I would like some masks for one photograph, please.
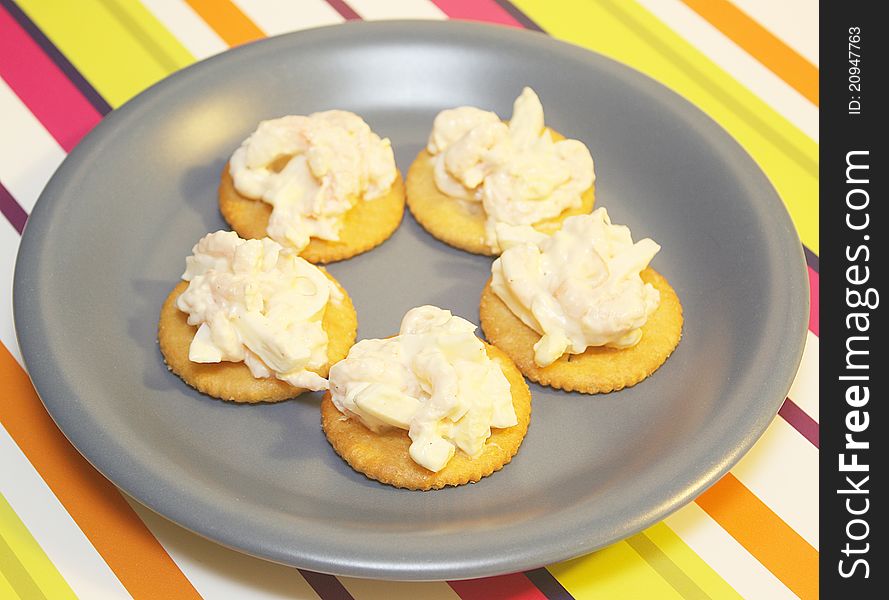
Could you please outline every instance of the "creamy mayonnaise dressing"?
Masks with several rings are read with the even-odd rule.
[[[297,387],[315,390],[327,390],[328,382],[313,371],[327,364],[327,335],[321,324],[328,301],[341,302],[343,295],[322,271],[271,239],[243,240],[233,232],[217,231],[202,238],[193,248],[193,254],[186,259],[186,269],[181,278],[190,284],[177,300],[177,307],[188,315],[188,324],[199,327],[189,349],[189,359],[197,363],[244,362],[256,378],[276,377]]]
[[[413,461],[433,472],[441,471],[458,449],[476,458],[483,450],[492,428],[506,428],[517,424],[509,383],[498,364],[487,356],[484,344],[474,335],[475,325],[433,305],[411,309],[404,317],[399,334],[392,338],[362,340],[352,347],[347,358],[331,367],[329,378],[332,401],[339,410],[350,418],[357,418],[370,429],[377,432],[392,427],[407,430],[411,440],[410,455]]]
[[[536,363],[542,367],[553,363],[565,353],[578,354],[592,346],[633,347],[642,337],[642,327],[659,305],[661,295],[651,284],[643,283],[640,275],[661,247],[649,238],[633,243],[628,227],[612,224],[605,208],[599,208],[589,215],[572,216],[564,221],[560,230],[549,236],[535,232],[520,239],[506,242],[507,247],[492,266],[492,289],[517,317],[543,337],[534,345]]]
[[[583,192],[592,186],[595,178],[593,159],[583,142],[568,139],[555,142],[544,126],[543,106],[534,91],[526,86],[515,102],[512,117],[507,125],[495,113],[472,107],[460,107],[443,111],[436,116],[426,149],[433,157],[435,184],[443,194],[466,201],[481,203],[486,215],[486,241],[493,251],[500,252],[496,224],[529,225],[558,215],[566,209],[581,206]]]
[[[268,236],[285,246],[303,250],[312,237],[327,240],[338,240],[344,216],[357,202],[376,199],[385,195],[390,189],[397,175],[393,152],[389,139],[380,139],[359,116],[347,111],[333,110],[303,116],[287,116],[262,122],[231,156],[229,168],[236,190],[243,196],[264,201],[273,207],[267,230]]]

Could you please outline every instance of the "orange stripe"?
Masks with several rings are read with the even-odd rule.
[[[814,104],[819,106],[819,69],[748,15],[727,0],[681,0],[701,16]]]
[[[818,598],[818,552],[759,499],[734,476],[730,472],[695,500],[698,504],[706,512],[768,569],[803,600]]]
[[[96,471],[64,437],[42,405],[27,375],[4,346],[0,343],[0,389],[4,389],[4,398],[0,405],[0,421],[69,513],[130,594],[136,598],[200,598],[198,593],[164,549],[128,504],[116,487]]]
[[[266,37],[264,32],[230,0],[186,0],[187,4],[231,47],[239,45]]]

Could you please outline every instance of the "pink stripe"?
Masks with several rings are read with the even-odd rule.
[[[522,573],[513,574],[477,579],[447,582],[462,600],[547,600],[546,596]]]
[[[516,27],[523,27],[514,17],[493,0],[432,0],[449,18],[479,21]]]
[[[819,273],[809,266],[808,271],[810,287],[810,309],[809,328],[817,337],[819,334]]]
[[[101,116],[59,68],[25,32],[6,10],[0,8],[0,75],[67,153],[101,120]]]

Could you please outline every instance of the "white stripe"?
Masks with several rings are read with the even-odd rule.
[[[203,20],[193,9],[182,0],[141,0],[142,4],[182,43],[185,48],[199,60],[206,58],[228,49],[228,45]]]
[[[343,19],[336,10],[323,0],[301,0],[297,2],[282,2],[278,0],[235,0],[239,7],[247,16],[269,36],[315,27],[340,23]]]
[[[819,423],[819,338],[813,332],[808,331],[803,354],[798,373],[788,394],[792,401],[805,411],[811,417]]]
[[[3,130],[0,136],[0,181],[29,214],[50,177],[67,154],[7,84],[0,78],[0,112],[3,122]]]
[[[805,58],[817,66],[819,62],[819,3],[815,0],[731,0],[735,5],[757,21],[764,27]]]
[[[156,537],[202,597],[207,600],[236,598],[240,600],[270,600],[277,599],[318,600],[318,596],[296,569],[244,555],[202,538],[184,529],[151,511],[136,501],[124,495],[131,506]]]
[[[732,587],[743,597],[749,599],[790,600],[798,597],[695,503],[692,502],[665,519],[665,523],[697,554]]]
[[[347,0],[348,5],[352,7],[361,17],[367,20],[398,19],[446,19],[447,17],[438,7],[429,0]]]
[[[642,5],[699,50],[717,65],[759,97],[776,111],[815,141],[819,138],[819,119],[818,108],[807,99],[727,37],[680,0],[638,0]]]
[[[131,597],[117,578],[9,435],[5,428],[0,427],[0,462],[4,466],[0,471],[0,490],[14,511],[71,588],[77,597],[103,599]]]
[[[351,595],[358,600],[412,600],[416,599],[431,600],[460,600],[460,598],[446,582],[399,582],[338,577],[340,581]]]
[[[14,267],[20,239],[18,232],[14,229],[4,217],[0,216],[0,341],[9,351],[19,364],[23,364],[14,329],[12,305],[12,295]]]
[[[812,546],[818,549],[819,539],[819,488],[818,449],[793,428],[783,418],[777,417],[753,447],[732,470],[735,477]]]

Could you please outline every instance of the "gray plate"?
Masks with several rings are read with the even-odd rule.
[[[520,570],[579,555],[633,534],[691,500],[731,467],[766,428],[784,399],[801,356],[807,321],[807,284],[800,242],[780,199],[753,161],[727,134],[692,105],[648,78],[611,60],[537,34],[463,23],[393,22],[351,24],[296,33],[230,51],[171,76],[105,118],[65,161],[42,194],[25,230],[15,274],[14,309],[21,350],[36,388],[59,427],[98,470],[148,507],[203,536],[257,556],[322,572],[393,579],[466,578]],[[422,146],[437,111],[466,103],[509,114],[512,101],[526,83],[539,91],[550,126],[587,143],[597,163],[597,205],[607,206],[615,222],[628,224],[637,238],[651,236],[664,247],[652,264],[670,280],[685,306],[686,326],[680,348],[654,376],[627,391],[592,397],[532,386],[534,409],[531,428],[517,458],[501,472],[475,485],[427,493],[396,490],[357,475],[332,452],[319,427],[318,395],[274,405],[238,406],[197,394],[164,368],[155,340],[158,308],[182,271],[191,247],[203,234],[225,227],[216,206],[217,177],[231,152],[260,119],[337,107],[355,111],[393,143],[402,172]],[[430,302],[474,321],[491,260],[450,249],[429,236],[408,216],[391,240],[370,253],[330,268],[353,297],[359,316],[359,339],[394,334],[406,309]]]

